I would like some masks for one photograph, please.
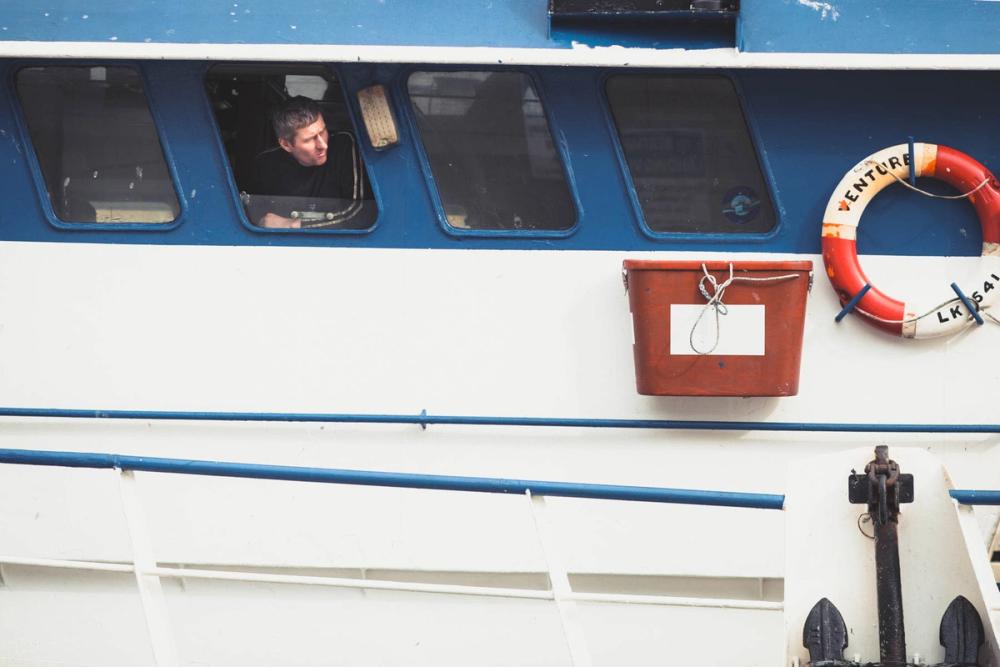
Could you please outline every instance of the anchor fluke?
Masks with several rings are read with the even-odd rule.
[[[834,604],[828,598],[822,598],[814,606],[808,614],[803,630],[803,646],[808,649],[810,656],[810,662],[814,665],[820,662],[834,664],[843,662],[843,651],[848,644],[846,624],[841,614]]]
[[[943,615],[940,626],[940,643],[945,649],[944,664],[957,667],[977,667],[979,648],[985,641],[984,629],[978,612],[969,600],[960,595],[951,602]]]

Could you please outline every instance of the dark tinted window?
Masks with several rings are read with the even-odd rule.
[[[241,199],[249,220],[256,226],[295,230],[364,230],[373,227],[378,213],[341,86],[326,68],[311,66],[275,66],[243,64],[213,66],[206,78],[206,86]],[[325,130],[322,140],[308,135],[315,122],[310,121],[282,144],[274,129],[273,116],[277,110],[285,109],[297,98],[306,98],[315,104],[316,118]],[[302,141],[309,136],[310,145]]]
[[[465,72],[416,72],[409,77],[408,88],[413,110],[448,223],[454,228],[474,230],[566,230],[573,226],[577,215],[558,153],[555,149],[541,102],[528,76],[514,72]]]
[[[775,215],[733,84],[723,76],[619,75],[608,80],[607,92],[620,140],[646,223],[653,232],[716,233],[762,233],[775,226]]]
[[[19,71],[16,80],[17,90],[53,210],[59,219],[69,222],[114,223],[167,223],[178,217],[179,206],[139,75],[134,69],[123,67],[29,67]]]

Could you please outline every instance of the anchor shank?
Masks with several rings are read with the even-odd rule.
[[[887,667],[898,665],[905,666],[906,655],[899,553],[897,532],[900,501],[900,476],[898,464],[888,458],[888,447],[879,445],[875,450],[876,458],[865,467],[870,486],[868,508],[875,530],[876,579],[879,625],[880,661]]]
[[[867,513],[874,528],[877,605],[879,632],[880,667],[906,667],[906,655],[898,530],[901,503],[912,503],[914,499],[914,475],[901,473],[898,463],[888,458],[888,446],[876,446],[875,459],[867,464],[862,475],[852,470],[848,480],[848,499],[853,504],[867,503]],[[950,618],[965,619],[964,607],[951,614]],[[949,623],[943,626],[950,630],[956,623]],[[956,634],[950,631],[949,637]]]
[[[881,525],[876,524],[875,532],[876,578],[878,605],[880,659],[886,665],[905,665],[906,652],[900,570],[900,564],[896,520],[892,518]]]

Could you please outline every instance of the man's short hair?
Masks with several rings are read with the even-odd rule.
[[[302,96],[297,96],[289,99],[276,109],[272,115],[272,123],[277,138],[292,141],[297,131],[317,121],[323,115],[319,106],[313,99]]]

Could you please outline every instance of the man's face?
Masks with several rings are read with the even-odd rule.
[[[327,159],[328,140],[329,136],[323,119],[321,115],[316,121],[309,125],[298,129],[291,141],[284,139],[279,139],[280,146],[289,153],[300,165],[309,167],[323,165]]]

